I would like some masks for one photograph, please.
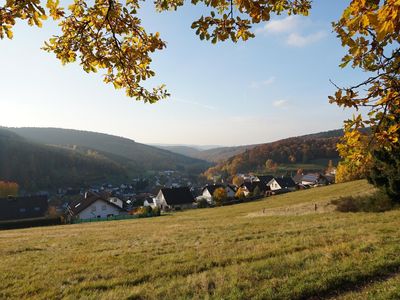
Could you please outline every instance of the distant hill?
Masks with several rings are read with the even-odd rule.
[[[100,133],[67,129],[51,128],[10,128],[8,129],[31,141],[42,144],[59,146],[77,150],[82,152],[93,151],[124,166],[130,174],[140,174],[150,170],[175,170],[186,171],[192,173],[199,173],[208,168],[211,164],[202,160],[182,155],[165,150],[139,143],[129,139],[121,137]]]
[[[37,144],[29,141],[13,132],[0,128],[0,179],[3,180],[15,181],[24,189],[31,191],[42,189],[50,189],[58,187],[76,187],[96,182],[100,182],[106,180],[127,180],[127,173],[126,169],[117,163],[105,157],[92,153],[84,154],[80,152],[72,150]]]
[[[203,160],[214,163],[222,161],[227,159],[235,155],[242,153],[247,150],[255,147],[258,145],[250,145],[227,147],[218,147],[205,149],[201,149],[201,146],[172,145],[155,145],[156,147],[176,153],[190,157]]]
[[[200,153],[196,155],[197,158],[206,160],[212,162],[219,162],[227,159],[234,156],[242,153],[246,151],[254,148],[259,145],[242,145],[244,146],[223,147],[206,150],[201,151]]]
[[[181,145],[155,145],[155,147],[169,151],[175,153],[194,158],[200,158],[198,157],[203,151],[198,149],[194,147]]]
[[[178,170],[192,174],[199,174],[208,169],[206,173],[222,173],[233,174],[237,172],[243,172],[263,170],[266,160],[271,159],[279,164],[325,164],[328,159],[337,160],[336,144],[343,130],[336,130],[286,139],[266,144],[231,147],[225,147],[203,150],[187,146],[164,146],[171,151],[142,144],[129,139],[106,134],[74,130],[51,128],[0,128],[0,179],[13,180],[19,182],[23,187],[35,189],[59,186],[71,186],[98,181],[125,178],[143,174],[147,171],[170,170]],[[212,162],[219,162],[215,167],[211,168]]]
[[[331,131],[323,132],[285,139],[273,142],[258,145],[245,149],[238,149],[242,152],[219,163],[218,165],[207,170],[206,175],[220,174],[223,173],[233,175],[239,172],[264,171],[266,161],[270,159],[274,162],[279,164],[294,165],[310,165],[323,167],[326,162],[331,159],[336,161],[340,158],[336,149],[336,145],[343,134],[343,130],[333,130]]]
[[[197,147],[191,146],[160,145],[156,145],[157,147],[177,153],[191,157],[216,163],[224,161],[236,155],[243,153],[248,150],[254,149],[256,147],[261,146],[266,144],[255,144],[251,145],[247,145],[227,147],[217,147],[209,149],[202,150]],[[344,133],[340,128],[339,130],[335,130],[305,135],[301,137],[306,138],[316,138],[314,139],[322,138],[337,137],[342,135]]]

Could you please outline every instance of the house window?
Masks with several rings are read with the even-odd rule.
[[[26,208],[21,208],[20,207],[19,212],[22,213],[26,212]]]
[[[94,212],[96,211],[96,207],[94,204],[91,208],[91,211]]]
[[[34,207],[34,211],[38,211],[36,212],[40,211],[40,207]]]
[[[107,210],[107,206],[105,205],[106,204],[102,205],[102,210],[105,211]]]

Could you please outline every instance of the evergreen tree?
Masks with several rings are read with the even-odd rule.
[[[383,149],[377,150],[372,153],[372,167],[370,173],[368,177],[369,182],[373,184],[385,192],[392,200],[396,202],[400,202],[400,143],[398,147],[394,148],[390,151]]]

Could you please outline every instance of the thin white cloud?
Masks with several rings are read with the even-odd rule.
[[[300,26],[302,26],[303,22],[298,16],[289,16],[287,17],[282,19],[272,20],[266,23],[266,25],[262,28],[258,29],[258,32],[271,33],[277,34],[282,33],[287,33],[297,29]]]
[[[288,101],[284,99],[279,99],[281,100],[276,100],[271,104],[275,107],[280,108],[287,108],[288,106]]]
[[[286,42],[288,45],[296,47],[303,47],[313,43],[317,42],[322,39],[327,35],[325,31],[320,31],[307,35],[303,35],[299,33],[292,33],[287,37]]]
[[[285,42],[288,46],[297,47],[304,47],[311,44],[319,41],[324,38],[328,34],[322,30],[315,32],[310,32],[310,28],[315,28],[316,26],[310,19],[306,19],[302,17],[298,16],[287,16],[287,17],[279,19],[272,20],[266,23],[264,27],[256,29],[256,33],[261,33],[266,35],[270,34],[281,35],[285,37]]]
[[[204,104],[194,101],[185,100],[181,99],[176,99],[175,97],[174,101],[182,103],[188,104],[202,108],[210,110],[216,110],[216,107],[209,105]]]
[[[275,76],[272,76],[268,78],[268,79],[260,81],[253,81],[250,85],[251,88],[255,89],[260,88],[264,86],[268,86],[274,84],[276,80]]]

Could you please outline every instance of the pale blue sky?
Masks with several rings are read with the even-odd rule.
[[[237,145],[267,142],[292,136],[340,128],[343,122],[351,113],[328,103],[327,96],[334,92],[334,88],[329,82],[329,78],[340,84],[356,82],[362,78],[362,74],[351,69],[342,70],[337,66],[345,52],[332,30],[330,23],[339,17],[347,1],[335,1],[321,0],[316,2],[309,18],[280,16],[268,24],[261,24],[255,27],[256,38],[244,43],[227,42],[215,45],[199,40],[190,27],[191,21],[202,14],[202,7],[187,6],[177,11],[157,14],[148,6],[142,11],[144,26],[152,31],[160,31],[161,35],[167,42],[167,49],[154,55],[153,67],[157,75],[149,84],[165,83],[172,95],[170,99],[151,105],[142,103],[126,97],[123,91],[115,91],[112,86],[103,83],[100,74],[86,74],[78,64],[63,66],[52,55],[40,50],[43,42],[58,29],[53,24],[47,21],[42,29],[32,28],[22,23],[16,26],[13,40],[0,40],[0,88],[0,126],[10,126],[61,127],[102,132],[126,137],[145,143]]]

